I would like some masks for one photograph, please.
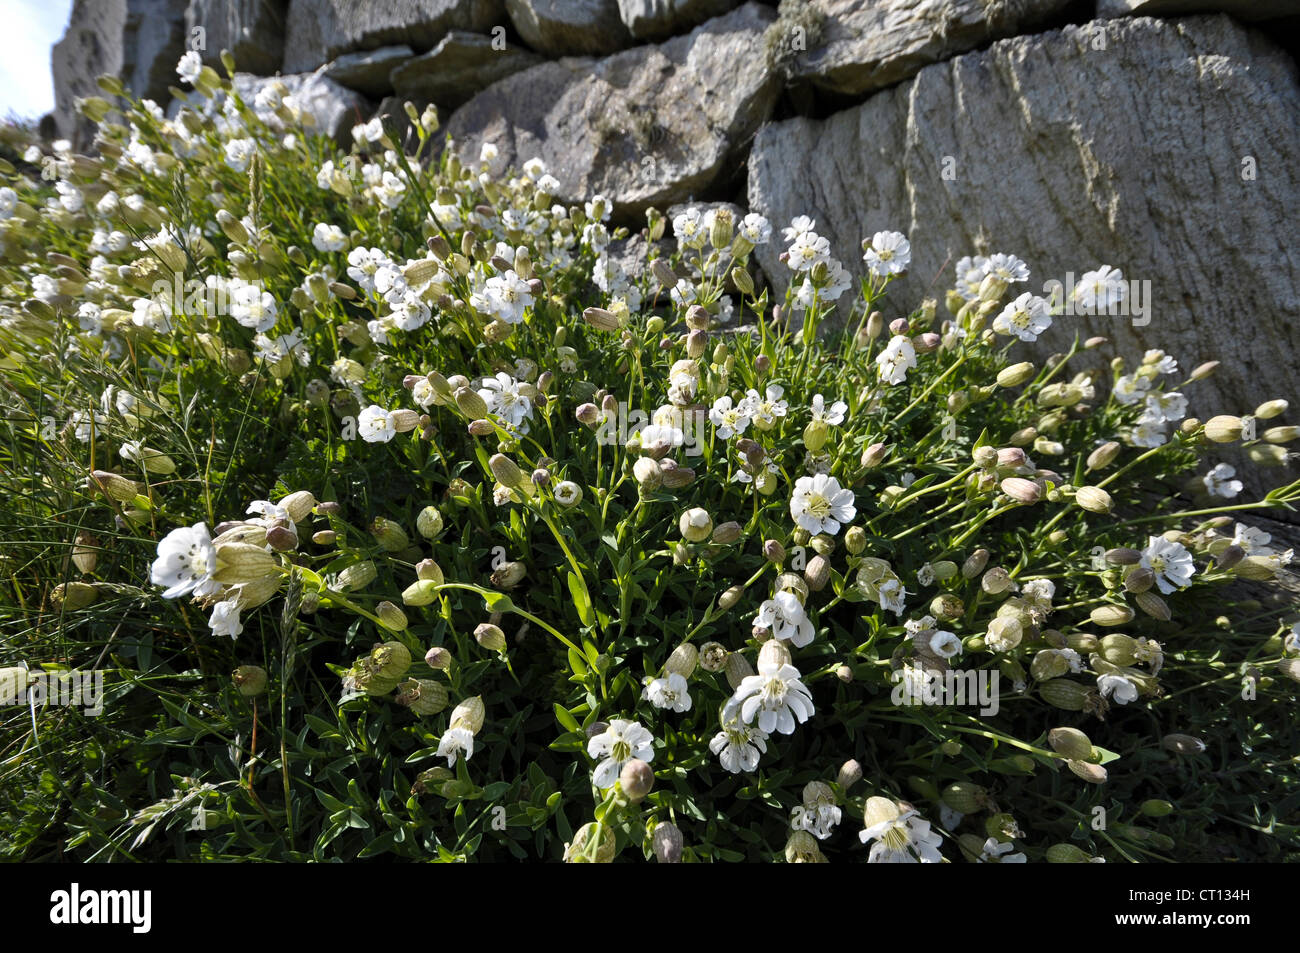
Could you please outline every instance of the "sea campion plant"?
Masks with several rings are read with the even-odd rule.
[[[1104,264],[1084,277],[1069,303],[1026,292],[1031,266],[1008,253],[962,259],[944,298],[901,308],[888,294],[912,255],[906,236],[886,230],[865,238],[858,285],[807,216],[785,225],[721,206],[648,212],[636,244],[602,195],[571,206],[540,159],[502,170],[490,145],[469,165],[438,140],[434,110],[358,125],[347,153],[317,134],[286,88],[270,82],[252,103],[187,53],[177,72],[193,89],[170,115],[109,79],[80,109],[100,125],[93,158],[7,134],[0,203],[0,335],[4,339],[3,686],[1,774],[8,855],[29,857],[323,860],[391,855],[412,860],[991,862],[1215,858],[1224,842],[1246,857],[1279,857],[1294,849],[1293,709],[1300,651],[1286,612],[1241,588],[1277,585],[1292,558],[1251,517],[1300,499],[1297,482],[1250,500],[1217,448],[1239,442],[1259,466],[1287,462],[1284,400],[1203,421],[1190,415],[1210,364],[1188,371],[1159,349],[1097,362],[1108,342],[1079,335],[1066,353],[1042,355],[1038,335],[1123,293],[1122,273]],[[28,689],[38,672],[107,673],[102,715],[36,701]],[[788,290],[776,300],[751,265],[756,247],[780,242]]]

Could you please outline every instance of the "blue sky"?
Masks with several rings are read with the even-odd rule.
[[[64,34],[73,0],[0,0],[0,22],[4,23],[0,35],[0,118],[15,113],[21,116],[38,117],[53,109],[53,92],[50,65],[50,49]]]

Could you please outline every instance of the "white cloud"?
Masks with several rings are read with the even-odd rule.
[[[52,110],[54,103],[50,56],[52,46],[63,36],[70,15],[72,0],[4,0],[0,36],[0,118],[12,114],[36,118]]]

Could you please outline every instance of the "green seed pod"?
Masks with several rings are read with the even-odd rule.
[[[1048,743],[1055,752],[1070,760],[1089,762],[1097,760],[1097,755],[1091,741],[1085,733],[1075,728],[1069,727],[1058,727],[1048,732]]]
[[[418,514],[416,520],[417,531],[423,538],[432,540],[437,537],[442,531],[444,524],[443,518],[439,510],[433,506],[426,506]]]
[[[1126,624],[1134,618],[1134,611],[1126,606],[1114,604],[1106,604],[1094,608],[1090,613],[1090,619],[1095,624],[1108,627]]]
[[[1075,682],[1062,678],[1057,678],[1041,683],[1038,687],[1039,693],[1043,700],[1057,708],[1072,711],[1081,711],[1085,709],[1090,692],[1088,688]]]
[[[375,613],[383,626],[391,631],[401,631],[407,628],[408,620],[404,612],[396,605],[388,601],[383,601],[376,606]]]
[[[1139,809],[1142,814],[1149,817],[1163,817],[1172,813],[1174,809],[1174,805],[1169,801],[1156,799],[1148,799],[1141,804]]]
[[[614,859],[616,848],[616,841],[614,832],[608,825],[588,823],[575,832],[573,840],[565,851],[563,859],[565,863],[609,863]]]
[[[426,716],[438,714],[447,707],[449,700],[447,689],[440,683],[430,679],[409,679],[398,685],[398,693],[395,700],[398,704],[408,708],[417,715]]]
[[[668,673],[680,674],[683,678],[690,678],[694,671],[699,659],[699,651],[692,643],[682,643],[676,647],[664,664],[664,670]]]
[[[990,801],[987,790],[980,786],[970,782],[957,782],[947,786],[942,793],[942,800],[950,808],[963,814],[973,814],[988,808]]]
[[[503,631],[496,625],[489,623],[481,623],[474,631],[474,637],[481,646],[490,651],[501,652],[505,651],[507,643]]]
[[[1092,861],[1092,857],[1071,843],[1057,843],[1048,848],[1046,852],[1046,860],[1050,863],[1088,863]]]
[[[1114,633],[1102,637],[1099,641],[1099,653],[1106,661],[1119,666],[1130,666],[1136,661],[1136,640],[1127,635]]]
[[[1066,764],[1074,774],[1086,782],[1096,784],[1105,783],[1109,774],[1105,768],[1097,764],[1082,761],[1070,760]]]
[[[268,674],[265,669],[254,665],[245,665],[237,668],[232,674],[232,682],[241,695],[245,697],[255,697],[266,692],[269,680]]]
[[[1159,595],[1150,591],[1143,591],[1134,594],[1134,601],[1144,613],[1161,621],[1170,621],[1173,615],[1167,604]]]

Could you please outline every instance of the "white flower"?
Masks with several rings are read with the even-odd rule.
[[[441,737],[436,754],[437,757],[447,757],[448,767],[453,767],[460,753],[464,752],[465,760],[471,759],[474,748],[474,733],[467,727],[452,727]]]
[[[969,301],[978,297],[980,285],[987,272],[988,259],[983,256],[967,257],[958,260],[956,267],[957,278],[956,283],[956,290],[965,300]]]
[[[229,599],[215,604],[209,620],[209,625],[213,635],[227,635],[234,639],[243,631],[243,626],[240,620],[239,604],[237,599]]]
[[[231,139],[226,143],[224,148],[226,164],[235,171],[241,173],[247,171],[248,165],[256,149],[256,143],[251,139],[245,138]]]
[[[768,735],[755,725],[745,725],[738,719],[734,718],[724,723],[722,730],[711,739],[709,747],[711,752],[718,755],[722,767],[729,772],[738,773],[753,771],[757,766],[761,754],[766,752],[766,742]]]
[[[1296,623],[1284,639],[1284,652],[1289,655],[1294,655],[1300,653],[1300,623]]]
[[[819,533],[838,534],[842,524],[852,521],[857,512],[852,491],[841,487],[836,478],[822,474],[810,477],[800,477],[796,482],[790,504],[791,515],[799,527],[814,535]]]
[[[916,353],[910,340],[905,335],[894,335],[887,346],[877,357],[878,373],[881,380],[892,385],[900,384],[905,380],[907,371],[917,366]]]
[[[755,628],[772,629],[774,637],[780,640],[787,641],[797,647],[804,647],[814,639],[815,631],[803,605],[794,593],[787,591],[782,591],[762,603],[754,621]]]
[[[1195,572],[1195,567],[1192,555],[1182,544],[1170,541],[1161,536],[1151,536],[1138,564],[1153,571],[1156,577],[1156,583],[1161,593],[1167,594],[1189,585]]]
[[[799,670],[792,665],[771,661],[759,660],[758,674],[744,678],[724,707],[722,717],[724,724],[739,714],[743,724],[752,724],[757,717],[757,726],[763,733],[770,734],[774,731],[789,735],[794,732],[797,723],[804,723],[814,712],[811,694],[801,681]]]
[[[521,393],[519,381],[504,372],[500,372],[494,377],[484,378],[478,393],[488,405],[489,411],[506,421],[511,427],[521,427],[532,415],[532,404],[530,398]]]
[[[1121,271],[1102,265],[1099,269],[1087,272],[1080,278],[1074,292],[1077,306],[1083,311],[1109,313],[1113,306],[1120,304],[1125,298],[1127,287]]]
[[[772,229],[768,220],[760,214],[754,213],[748,213],[738,227],[738,234],[754,245],[766,244],[770,239]]]
[[[1139,694],[1137,685],[1124,676],[1109,674],[1103,674],[1097,678],[1098,691],[1103,698],[1112,698],[1117,704],[1124,705],[1137,699]]]
[[[697,297],[696,289],[693,283],[687,279],[680,278],[670,291],[670,296],[674,303],[680,307],[685,307],[695,302]]]
[[[645,687],[643,697],[658,709],[668,709],[679,713],[689,711],[692,706],[688,683],[684,676],[675,672],[670,672],[665,676],[653,679]]]
[[[744,401],[733,407],[732,397],[724,395],[716,400],[708,416],[717,429],[717,434],[721,439],[726,440],[735,435],[742,434],[749,424],[748,406]]]
[[[1131,445],[1137,447],[1152,448],[1161,446],[1167,442],[1167,438],[1164,421],[1148,415],[1143,415],[1128,432],[1127,438]]]
[[[490,142],[485,142],[481,145],[480,154],[480,161],[484,163],[491,163],[498,157],[499,151],[496,145]]]
[[[312,243],[317,250],[323,252],[334,252],[342,250],[347,245],[347,238],[340,227],[326,223],[317,223],[314,228],[312,239]]]
[[[840,823],[842,816],[841,809],[832,802],[819,801],[812,805],[798,805],[793,808],[791,814],[791,827],[795,830],[806,830],[819,840],[826,840],[833,832],[833,828]]]
[[[697,248],[702,247],[708,236],[708,227],[704,216],[699,208],[692,206],[675,216],[672,223],[675,238],[680,245],[687,248]]]
[[[1212,495],[1230,499],[1236,497],[1242,490],[1244,486],[1241,480],[1233,479],[1236,472],[1232,465],[1225,463],[1219,463],[1204,476],[1203,481],[1208,492]]]
[[[810,406],[812,421],[824,423],[830,425],[839,425],[844,421],[847,405],[841,401],[835,401],[827,408],[823,397],[820,393],[813,396]]]
[[[907,269],[911,257],[910,242],[902,233],[890,231],[879,231],[873,235],[868,248],[863,256],[871,273],[879,277],[899,274]]]
[[[788,409],[787,401],[783,400],[783,388],[779,385],[773,384],[766,387],[764,396],[760,396],[756,390],[748,389],[745,400],[741,403],[746,407],[746,414],[759,430],[770,430],[776,425],[777,418],[786,416]]]
[[[1022,853],[1011,853],[1014,848],[1014,843],[1003,843],[991,837],[986,840],[979,857],[979,863],[1026,863],[1026,856]]]
[[[1146,365],[1152,365],[1161,374],[1166,375],[1176,373],[1178,368],[1177,360],[1160,349],[1150,349],[1145,352],[1142,363]]]
[[[575,482],[566,480],[558,483],[554,486],[553,495],[558,504],[565,507],[571,507],[580,502],[583,496],[582,488]]]
[[[783,229],[783,239],[788,243],[793,242],[801,235],[811,232],[815,226],[815,221],[807,216],[798,216],[791,220],[791,225]]]
[[[1148,392],[1145,398],[1145,417],[1164,422],[1176,422],[1186,417],[1187,402],[1186,398],[1181,392]]]
[[[1271,534],[1239,522],[1235,526],[1232,542],[1243,550],[1248,555],[1264,556],[1272,554],[1274,550],[1271,546]]]
[[[173,529],[157,546],[157,557],[151,567],[151,582],[155,585],[167,587],[162,594],[164,598],[171,599],[190,594],[200,598],[215,593],[221,586],[211,578],[216,569],[216,551],[205,523],[200,522],[192,526]]]
[[[940,863],[943,859],[938,849],[942,842],[942,836],[931,829],[930,822],[922,818],[916,810],[910,810],[900,813],[896,804],[893,808],[894,816],[867,827],[858,834],[863,845],[875,840],[868,857],[868,863]]]
[[[229,314],[240,324],[259,332],[269,331],[276,324],[278,311],[277,303],[271,293],[263,290],[258,283],[232,283],[229,287]]]
[[[1007,305],[994,321],[992,327],[994,331],[1016,337],[1025,342],[1032,342],[1052,324],[1048,303],[1045,299],[1026,292]]]
[[[9,187],[0,188],[0,221],[8,220],[13,215],[18,203],[18,197],[16,191]]]
[[[198,52],[194,50],[189,50],[182,55],[176,66],[176,73],[181,81],[193,85],[197,83],[202,69],[202,61]]]
[[[649,731],[637,722],[613,718],[604,732],[591,738],[588,743],[588,755],[594,759],[601,759],[594,772],[593,781],[596,787],[603,790],[612,786],[617,780],[624,764],[633,758],[648,762],[653,761],[653,737]]]
[[[1009,283],[1017,283],[1027,280],[1030,273],[1026,264],[1016,256],[1001,253],[997,253],[989,257],[985,263],[984,270],[986,275],[994,275],[997,279]]]
[[[788,251],[787,263],[790,269],[797,272],[804,272],[809,271],[818,264],[825,262],[829,259],[829,240],[812,232],[805,232],[797,236]]]
[[[936,655],[945,659],[950,659],[961,653],[963,649],[961,640],[954,633],[940,630],[935,632],[929,642],[930,650]]]
[[[366,442],[373,443],[390,442],[397,433],[393,414],[389,411],[377,405],[372,404],[360,412],[357,422],[357,433]]]

